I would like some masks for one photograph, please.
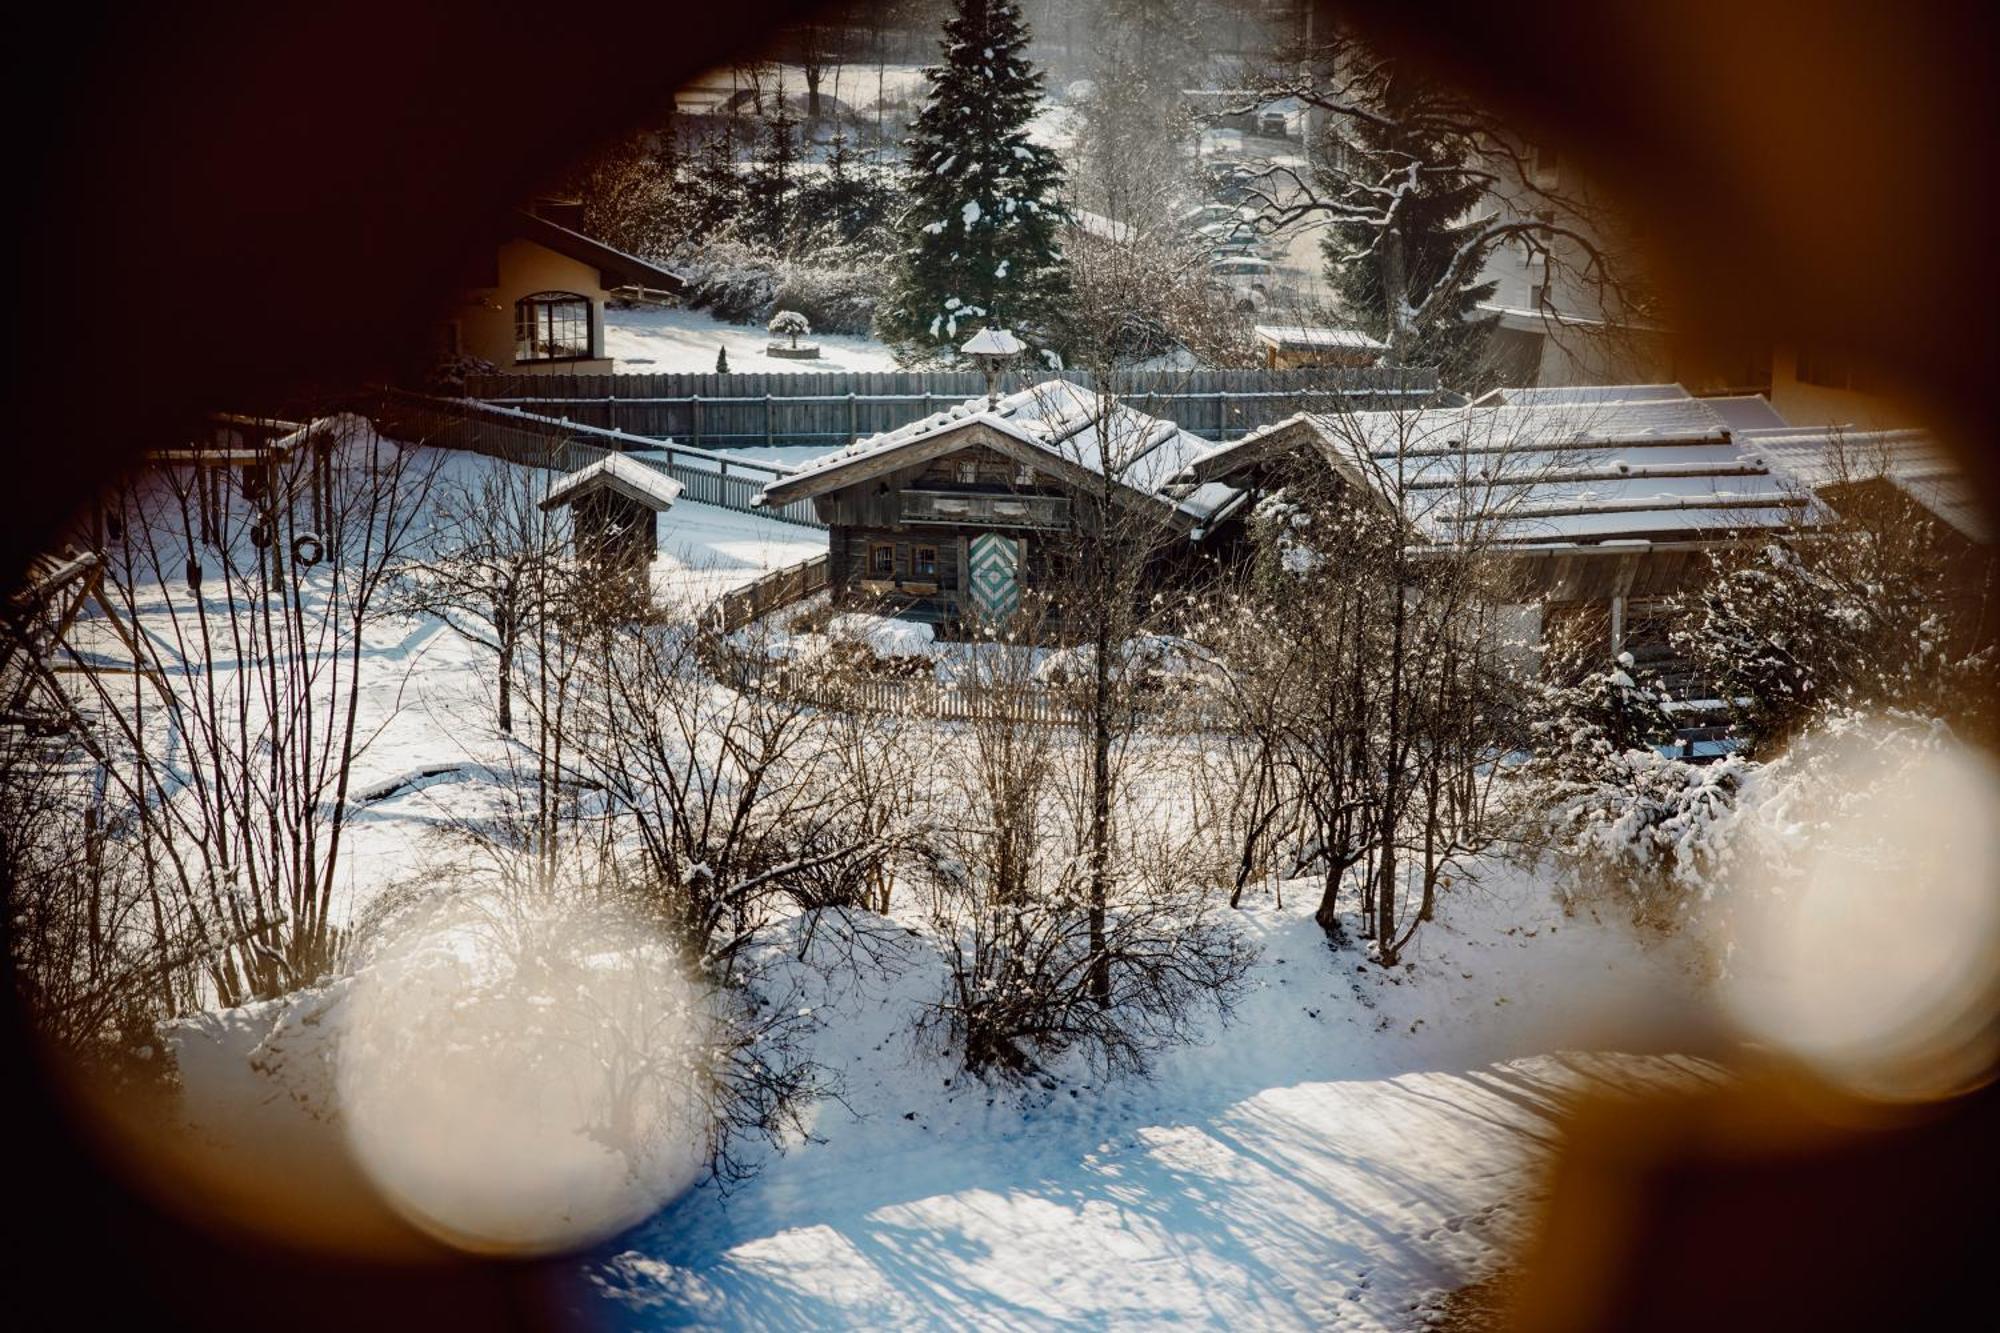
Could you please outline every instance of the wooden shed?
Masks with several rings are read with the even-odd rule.
[[[661,470],[619,454],[612,454],[556,479],[540,506],[545,511],[565,506],[571,513],[578,558],[595,561],[606,567],[642,574],[657,552],[657,516],[671,507],[682,491],[681,483]]]

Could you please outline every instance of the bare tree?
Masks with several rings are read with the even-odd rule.
[[[339,418],[292,431],[234,474],[191,452],[128,480],[106,503],[117,531],[104,544],[104,615],[82,622],[65,647],[80,672],[92,721],[108,739],[107,780],[119,796],[118,818],[139,842],[148,890],[171,891],[207,950],[208,981],[223,1004],[282,993],[323,974],[337,952],[339,931],[330,914],[348,816],[353,763],[386,718],[362,684],[391,575],[411,550],[435,459],[379,440],[356,418]],[[121,647],[130,665],[114,675],[77,645],[84,634]]]
[[[1309,167],[1263,162],[1250,194],[1259,211],[1256,229],[1271,234],[1307,221],[1329,227],[1328,256],[1347,290],[1367,307],[1354,313],[1378,325],[1394,365],[1453,361],[1484,267],[1501,246],[1514,246],[1546,265],[1538,301],[1551,337],[1615,336],[1652,318],[1656,301],[1631,257],[1623,223],[1573,170],[1559,170],[1552,152],[1474,101],[1395,56],[1375,50],[1343,28],[1322,40],[1287,44],[1253,80],[1252,95],[1220,112],[1243,114],[1276,99],[1297,99],[1323,129],[1307,136]],[[1557,294],[1590,307],[1587,320],[1558,320]]]

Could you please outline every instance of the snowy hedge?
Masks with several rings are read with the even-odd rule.
[[[777,313],[792,313],[807,321],[807,331],[867,336],[872,329],[883,277],[852,250],[833,251],[810,260],[781,258],[737,242],[715,242],[676,258],[688,281],[689,303],[731,323],[758,324],[772,321]]]

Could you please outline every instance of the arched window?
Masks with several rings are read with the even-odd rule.
[[[547,291],[532,294],[515,302],[516,362],[581,360],[593,357],[591,303],[585,296],[569,292]]]

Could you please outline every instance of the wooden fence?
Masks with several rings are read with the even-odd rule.
[[[821,372],[729,374],[493,375],[469,377],[466,396],[499,405],[532,410],[649,439],[670,439],[695,447],[830,446],[894,428],[986,392],[983,376],[975,372],[929,371],[921,372]],[[1227,440],[1302,410],[1338,404],[1350,408],[1384,407],[1424,399],[1437,392],[1432,371],[1327,368],[1299,370],[1210,370],[1142,372],[1120,377],[1116,390],[1128,404],[1210,440]],[[1009,375],[999,387],[1013,392],[1049,377]],[[1084,372],[1067,372],[1061,377],[1088,386],[1093,378]]]
[[[441,398],[398,390],[385,390],[374,415],[379,430],[390,438],[478,452],[525,465],[563,470],[579,468],[615,452],[647,451],[635,460],[680,480],[684,499],[756,514],[807,527],[824,528],[809,499],[769,508],[753,503],[765,484],[792,471],[790,467],[680,445],[548,415],[458,399]]]
[[[938,720],[1003,720],[1072,727],[1085,725],[1087,715],[1056,693],[1045,688],[1026,687],[1017,689],[970,688],[928,680],[848,679],[835,683],[795,682],[781,676],[777,689],[787,697],[832,711]]]
[[[773,611],[800,601],[827,587],[829,573],[829,556],[822,555],[766,574],[749,584],[725,594],[711,605],[705,621],[725,633],[732,632]]]

